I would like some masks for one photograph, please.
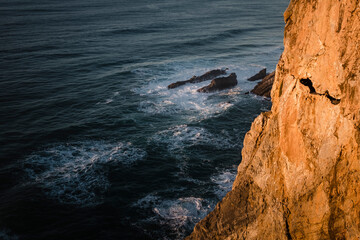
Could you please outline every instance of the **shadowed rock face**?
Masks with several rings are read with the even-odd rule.
[[[197,83],[209,80],[211,80],[219,76],[224,75],[226,74],[227,68],[225,69],[220,69],[212,70],[200,76],[194,76],[188,80],[184,81],[180,81],[173,83],[168,86],[168,89],[172,89],[184,85],[188,83]]]
[[[265,68],[260,71],[260,72],[253,76],[248,79],[248,81],[254,81],[262,79],[267,76],[266,68]]]
[[[218,91],[236,86],[238,82],[237,81],[237,77],[235,73],[231,73],[228,77],[225,77],[213,79],[209,85],[197,90],[197,92],[207,93],[211,92]]]
[[[359,239],[360,233],[360,74],[360,52],[358,48],[360,36],[360,8],[358,0],[327,0],[305,1],[292,0],[284,15],[285,23],[284,51],[277,65],[274,83],[271,91],[272,107],[271,111],[263,113],[254,120],[250,130],[245,136],[241,163],[238,168],[238,173],[232,189],[210,214],[196,225],[194,231],[187,239],[309,239],[313,240],[328,239]]]
[[[270,98],[272,86],[275,78],[275,71],[266,76],[262,81],[257,84],[253,90],[251,90],[251,92],[257,95],[262,96],[268,97]]]

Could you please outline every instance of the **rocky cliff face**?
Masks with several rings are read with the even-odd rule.
[[[198,224],[188,239],[360,239],[360,104],[360,0],[292,0],[284,15],[286,24],[284,41],[285,49],[278,64],[272,94],[273,105],[272,110],[257,117],[245,138],[242,153],[243,159],[238,169],[238,174],[232,189],[210,214]]]

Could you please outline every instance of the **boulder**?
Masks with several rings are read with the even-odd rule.
[[[253,90],[250,92],[260,96],[271,97],[271,91],[275,77],[275,71],[263,78],[263,80],[257,84]]]
[[[258,73],[251,77],[246,80],[250,81],[254,81],[262,79],[267,76],[266,68],[263,69]]]
[[[188,80],[183,81],[179,81],[171,84],[168,86],[168,89],[172,89],[184,85],[188,83],[197,83],[213,79],[221,75],[225,75],[228,68],[224,69],[217,69],[209,71],[204,74],[200,76],[194,76]]]
[[[237,77],[235,73],[232,73],[229,75],[230,76],[213,79],[209,85],[204,87],[197,90],[197,92],[201,92],[206,93],[217,91],[233,87],[237,85],[238,81],[237,82]]]

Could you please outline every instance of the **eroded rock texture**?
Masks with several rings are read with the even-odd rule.
[[[262,81],[257,84],[251,92],[255,94],[260,96],[271,97],[271,92],[272,86],[274,82],[275,76],[275,71],[274,71],[263,78]]]
[[[267,72],[265,67],[264,69],[263,69],[259,72],[253,76],[247,79],[249,81],[254,81],[262,79],[267,76]]]
[[[230,76],[213,79],[209,85],[204,87],[197,90],[197,92],[208,93],[225,89],[231,88],[237,85],[238,83],[237,79],[237,75],[234,73],[232,73],[229,75]]]
[[[168,89],[173,89],[179,87],[188,83],[197,83],[209,80],[211,80],[219,76],[224,75],[225,75],[228,68],[224,69],[217,69],[209,71],[204,74],[200,76],[194,76],[188,80],[183,81],[179,81],[168,85]]]
[[[360,235],[360,96],[359,68],[360,64],[360,0],[310,0],[306,1],[292,0],[284,15],[286,24],[284,44],[285,48],[276,70],[275,80],[271,94],[273,105],[272,110],[257,117],[246,135],[242,152],[243,159],[231,192],[217,205],[215,210],[198,224],[188,239],[359,239]],[[299,82],[303,79],[309,79],[314,90]],[[338,100],[335,105],[328,96]]]

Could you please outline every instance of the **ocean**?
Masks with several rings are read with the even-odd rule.
[[[241,157],[242,142],[255,117],[272,106],[269,99],[246,93],[257,84],[246,80],[263,68],[273,71],[283,50],[283,15],[289,0],[224,0],[220,1],[208,0],[157,0],[124,0],[58,1],[2,0],[0,7],[0,234],[0,239],[181,239],[190,234],[195,224],[207,215],[231,188]],[[167,89],[167,85],[218,68],[229,68],[228,73],[236,72],[239,84],[234,88],[212,93],[197,93],[197,89],[210,83],[188,84],[175,89]]]

